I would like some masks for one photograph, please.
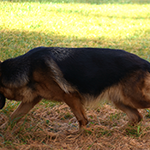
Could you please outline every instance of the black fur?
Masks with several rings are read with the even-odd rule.
[[[122,50],[118,50],[99,48],[72,48],[42,47],[38,47],[31,50],[27,53],[21,56],[11,59],[4,61],[1,65],[1,73],[2,71],[1,78],[5,85],[7,83],[13,86],[12,80],[14,82],[14,86],[18,86],[18,85],[22,86],[28,82],[28,76],[32,76],[33,70],[40,68],[46,71],[48,67],[45,60],[49,59],[53,59],[57,64],[61,71],[64,77],[72,86],[76,87],[79,92],[83,94],[88,94],[96,96],[100,94],[106,88],[118,83],[125,77],[129,74],[138,70],[149,71],[150,73],[150,63],[139,57],[135,55]],[[19,76],[19,78],[16,77]]]
[[[63,74],[65,79],[72,85],[76,87],[80,93],[86,94],[90,94],[95,96],[99,95],[102,91],[108,87],[113,86],[111,85],[116,84],[129,74],[137,70],[150,71],[150,63],[133,54],[127,52],[122,50],[103,49],[97,48],[64,48],[65,51],[68,51],[69,55],[63,59],[59,60],[57,55],[56,57],[56,53],[52,52],[52,54],[53,58],[59,67]],[[61,47],[60,52],[57,52],[57,54],[61,53],[62,48]],[[53,48],[47,48],[51,50]],[[58,50],[56,49],[58,51],[59,51],[59,47]]]
[[[5,105],[6,98],[5,98],[3,94],[0,93],[0,109],[2,109]]]

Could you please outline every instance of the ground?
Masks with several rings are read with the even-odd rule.
[[[86,111],[89,119],[89,123],[83,131],[78,132],[78,123],[76,119],[66,104],[59,104],[51,103],[45,107],[45,102],[42,102],[34,108],[31,112],[16,125],[10,125],[5,129],[0,131],[0,146],[4,150],[10,149],[29,150],[35,150],[39,149],[44,150],[51,149],[55,150],[69,149],[83,150],[87,149],[94,150],[137,150],[150,149],[150,126],[149,128],[150,117],[149,110],[140,110],[143,115],[143,119],[138,125],[133,127],[129,126],[122,128],[121,127],[127,123],[128,119],[126,115],[122,112],[110,104],[105,104],[96,109],[87,109]],[[10,114],[7,114],[6,112],[1,115],[1,123],[5,122],[5,121],[10,118],[6,116]]]

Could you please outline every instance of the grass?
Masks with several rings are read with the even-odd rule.
[[[17,56],[23,54],[32,48],[39,46],[52,46],[75,47],[103,47],[123,49],[136,54],[145,59],[150,61],[150,30],[149,26],[150,22],[150,4],[149,0],[108,0],[107,2],[103,0],[62,0],[64,1],[56,0],[50,2],[47,0],[0,0],[0,60],[2,61],[8,58]],[[106,104],[102,107],[92,111],[91,110],[87,110],[88,117],[90,122],[88,126],[89,128],[81,134],[67,136],[65,130],[77,130],[78,126],[77,122],[69,108],[63,104],[50,102],[43,100],[40,104],[35,107],[19,124],[14,126],[9,126],[4,130],[0,130],[0,148],[5,149],[72,149],[119,149],[149,149],[150,136],[149,134],[150,130],[148,122],[150,121],[150,115],[149,110],[141,110],[144,117],[143,121],[135,127],[128,127],[127,129],[117,130],[119,129],[110,130],[111,127],[120,126],[128,121],[125,114]],[[5,108],[0,113],[1,114],[0,123],[1,124],[8,120],[11,113],[17,107],[18,103],[7,101]]]
[[[0,9],[1,23],[0,21],[1,38],[0,40],[1,44],[0,59],[3,60],[10,57],[14,57],[23,53],[34,47],[43,45],[44,46],[84,47],[101,47],[120,48],[137,54],[146,59],[149,59],[150,52],[149,51],[149,43],[150,31],[149,27],[150,21],[150,15],[149,8],[150,4],[109,4],[103,4],[99,5],[87,3],[48,3],[29,2],[13,2],[5,1],[0,3]]]

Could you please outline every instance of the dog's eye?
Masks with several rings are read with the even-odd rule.
[[[0,109],[2,109],[5,105],[6,98],[5,98],[3,94],[0,93]]]

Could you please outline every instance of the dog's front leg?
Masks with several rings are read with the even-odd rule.
[[[85,126],[87,125],[88,121],[85,111],[81,102],[81,100],[79,96],[74,94],[70,95],[72,94],[68,95],[70,94],[66,94],[65,98],[64,102],[65,101],[68,106],[69,106],[76,117],[79,123],[79,125],[80,129]]]
[[[0,128],[4,128],[11,122],[15,122],[16,123],[24,116],[42,99],[41,97],[38,97],[33,100],[34,101],[23,103],[25,102],[21,102],[19,106],[17,108],[12,114],[10,117],[10,120],[2,125],[1,124]]]

